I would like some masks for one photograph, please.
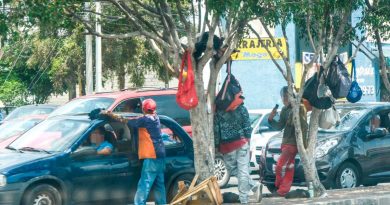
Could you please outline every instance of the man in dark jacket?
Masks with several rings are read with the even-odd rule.
[[[274,109],[269,116],[268,121],[271,126],[275,129],[280,130],[284,129],[283,134],[283,138],[281,146],[281,150],[282,152],[277,162],[275,170],[276,178],[275,182],[275,186],[277,189],[276,195],[281,196],[285,196],[290,190],[293,179],[294,173],[294,169],[295,157],[298,151],[296,143],[295,126],[294,128],[293,118],[292,107],[288,99],[288,91],[287,86],[282,88],[280,93],[284,106],[281,111],[279,121],[274,120],[277,111],[278,110]],[[304,145],[306,148],[306,134],[308,126],[307,123],[306,108],[301,104],[299,114],[301,126],[304,141]],[[286,171],[282,176],[283,169]]]
[[[256,201],[259,203],[261,195],[261,188],[259,182],[255,182],[250,178],[249,171],[249,151],[250,147],[249,144],[252,130],[247,109],[241,104],[236,108],[228,112],[221,110],[216,111],[214,121],[214,129],[216,146],[220,153],[222,153],[227,167],[233,173],[237,172],[239,196],[241,204],[245,204],[249,202],[249,195],[256,195]]]

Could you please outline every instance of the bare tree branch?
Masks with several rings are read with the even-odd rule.
[[[266,50],[268,54],[271,58],[271,59],[281,73],[285,80],[287,81],[287,75],[286,73],[281,66],[275,59],[270,51],[267,47],[268,46],[265,46],[262,40],[262,38],[254,28],[250,25],[248,25],[249,29],[255,34],[260,41],[262,47],[266,48]]]
[[[193,33],[190,25],[187,21],[183,13],[183,9],[181,4],[180,1],[181,0],[176,0],[176,4],[177,8],[180,18],[181,22],[185,25],[186,33],[187,31],[189,47],[192,48],[194,47],[194,42]],[[193,11],[193,16],[194,26],[195,24],[195,15]],[[193,1],[192,3],[192,8],[193,6]],[[194,11],[194,8],[193,9]]]
[[[312,1],[310,0],[309,3],[309,7],[307,16],[306,21],[306,27],[309,40],[310,43],[314,52],[316,53],[317,52],[316,47],[314,43],[313,37],[311,31],[311,9],[310,9],[313,5],[312,6]]]
[[[353,58],[354,59],[356,57],[357,53],[360,49],[360,47],[365,40],[365,37],[363,37],[359,42],[357,46],[356,45],[356,49],[352,55],[347,61],[345,64],[347,64],[351,62]]]
[[[347,11],[345,11],[337,33],[332,45],[331,48],[330,52],[327,53],[327,60],[325,63],[324,68],[325,70],[329,67],[333,60],[336,55],[338,49],[340,44],[340,40],[344,34],[344,31],[350,17],[352,11],[351,8],[347,8]]]
[[[150,39],[149,38],[149,42],[151,46],[153,49],[154,50],[155,50],[159,57],[161,61],[162,61],[164,65],[170,72],[175,73],[175,70],[169,62],[168,59],[163,57],[164,55],[163,51],[158,47],[154,40]]]
[[[134,1],[136,3],[151,14],[152,16],[159,17],[159,14],[157,10],[156,10],[152,7],[145,5],[147,4],[142,3],[138,0],[131,0]]]

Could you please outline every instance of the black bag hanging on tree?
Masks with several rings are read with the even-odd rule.
[[[337,55],[334,60],[331,64],[329,68],[328,72],[326,76],[326,82],[325,82],[331,91],[334,98],[338,99],[339,98],[343,98],[347,96],[351,86],[351,80],[348,73],[347,69],[344,64]]]
[[[227,75],[225,79],[221,89],[218,93],[215,100],[216,108],[218,110],[229,111],[236,108],[235,104],[236,105],[238,105],[242,103],[243,99],[242,93],[242,89],[237,79],[231,73],[231,67],[232,61],[228,61],[227,64]]]
[[[356,103],[357,102],[361,99],[362,95],[362,91],[360,87],[357,82],[356,72],[356,68],[355,61],[356,60],[352,59],[352,68],[351,79],[353,76],[353,79],[349,92],[347,96],[347,100],[352,103]]]
[[[320,82],[319,78],[323,75],[323,69],[321,68],[319,72],[319,74],[315,74],[309,79],[305,82],[304,89],[303,98],[305,98],[308,102],[309,100],[310,105],[318,109],[329,109],[334,103],[333,99],[330,97],[323,97],[319,98],[318,95],[318,89]]]

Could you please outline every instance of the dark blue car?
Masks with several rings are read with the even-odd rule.
[[[46,204],[50,205],[84,204],[113,201],[117,204],[132,203],[140,175],[142,162],[137,158],[137,130],[122,123],[107,121],[101,119],[91,120],[86,116],[60,116],[51,118],[41,123],[17,139],[4,150],[0,151],[0,204]],[[191,181],[194,175],[193,146],[191,138],[174,120],[164,116],[160,116],[162,130],[165,134],[167,156],[165,178],[168,201],[175,195],[178,181]],[[112,153],[106,156],[96,154],[96,149],[91,145],[90,136],[91,132],[100,127],[104,128],[106,140],[113,144],[114,148]]]

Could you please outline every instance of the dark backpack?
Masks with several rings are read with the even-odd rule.
[[[227,75],[222,86],[215,99],[216,109],[219,110],[227,111],[227,109],[230,105],[235,104],[240,104],[235,102],[236,101],[242,101],[242,98],[240,94],[242,91],[240,84],[236,78],[231,74],[230,67],[231,62],[228,62],[227,69]],[[238,97],[236,96],[239,95]]]
[[[319,109],[328,109],[334,104],[333,100],[329,97],[325,97],[319,98],[317,94],[318,86],[319,86],[319,82],[317,74],[316,74],[306,81],[304,88],[303,98],[305,98],[311,105],[311,106],[315,107]]]
[[[347,96],[351,86],[351,80],[348,73],[347,69],[341,60],[337,56],[337,59],[332,62],[330,66],[327,74],[325,80],[326,85],[328,86],[332,93],[333,97],[337,99],[340,98],[344,98]]]

